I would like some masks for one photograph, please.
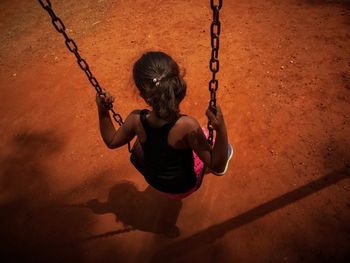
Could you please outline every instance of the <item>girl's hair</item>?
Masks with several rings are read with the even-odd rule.
[[[148,52],[142,55],[141,58],[136,61],[133,68],[133,78],[142,98],[146,101],[147,104],[151,106],[159,118],[169,121],[175,120],[179,115],[179,105],[185,96],[186,92],[186,84],[180,73],[177,63],[168,55],[162,52],[156,52]]]

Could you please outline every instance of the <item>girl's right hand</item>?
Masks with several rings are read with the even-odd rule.
[[[112,105],[114,101],[114,97],[109,94],[111,93],[106,92],[105,91],[103,95],[96,94],[96,103],[100,109],[109,109],[111,105]]]
[[[216,108],[216,115],[209,109],[207,109],[206,114],[214,129],[214,130],[218,131],[221,130],[221,131],[226,129],[226,125],[225,124],[223,115],[221,109],[219,105],[217,105]]]

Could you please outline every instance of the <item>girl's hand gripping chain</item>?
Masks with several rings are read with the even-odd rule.
[[[208,109],[206,112],[206,114],[208,118],[211,123],[212,127],[217,131],[221,131],[226,130],[226,126],[224,120],[223,113],[222,115],[221,109],[219,105],[217,105],[215,109],[216,113],[216,115],[212,110]]]
[[[115,99],[109,92],[105,91],[104,90],[102,94],[96,94],[96,103],[99,109],[108,110],[112,108],[113,107],[113,103]]]

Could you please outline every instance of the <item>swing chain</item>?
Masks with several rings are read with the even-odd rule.
[[[99,83],[92,73],[88,64],[85,59],[82,58],[78,50],[78,47],[74,40],[69,37],[66,31],[66,27],[60,18],[56,14],[52,8],[51,2],[48,0],[38,0],[43,9],[47,11],[51,18],[53,25],[58,32],[62,34],[65,39],[65,43],[69,51],[74,54],[77,60],[78,65],[86,75],[88,79],[91,84],[95,89],[98,95],[106,97],[105,91],[101,87]],[[123,119],[120,114],[116,112],[113,108],[113,104],[105,105],[105,107],[112,112],[112,117],[120,127],[123,123]],[[131,147],[129,142],[128,145],[129,152],[131,152]]]
[[[209,64],[209,68],[212,73],[212,78],[209,82],[210,99],[209,104],[209,109],[216,115],[216,92],[219,86],[218,80],[216,79],[216,75],[219,70],[219,37],[221,30],[221,24],[219,18],[219,12],[222,7],[222,0],[214,1],[216,0],[210,0],[211,8],[213,12],[213,19],[210,27],[211,43],[212,50],[211,52],[211,56]],[[210,145],[213,145],[214,130],[212,125],[209,120],[208,125],[209,134],[208,141]]]

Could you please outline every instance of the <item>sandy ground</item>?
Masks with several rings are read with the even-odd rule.
[[[170,201],[151,190],[130,163],[126,147],[112,151],[104,146],[99,134],[93,89],[65,46],[62,37],[53,28],[47,14],[36,1],[2,0],[0,4],[0,76],[1,82],[0,127],[3,144],[0,150],[0,262],[252,262],[350,262],[350,183],[349,178],[350,148],[350,1],[285,0],[249,1],[225,0],[221,14],[222,28],[220,54],[220,84],[218,99],[223,109],[235,154],[228,173],[222,177],[207,175],[200,190],[182,201]],[[148,1],[144,0],[52,1],[53,7],[66,24],[68,33],[78,44],[81,53],[102,85],[116,96],[115,108],[124,116],[134,109],[144,107],[134,88],[131,76],[132,63],[146,50],[162,50],[172,55],[186,72],[188,95],[182,105],[182,111],[195,117],[205,126],[206,120],[204,114],[209,97],[208,91],[210,46],[209,30],[211,15],[208,1],[190,0]]]

